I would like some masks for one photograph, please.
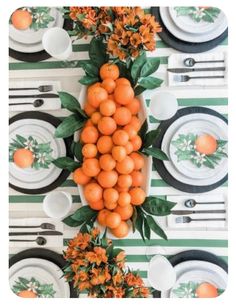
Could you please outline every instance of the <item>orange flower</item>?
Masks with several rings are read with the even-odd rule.
[[[106,293],[106,297],[112,298],[111,297],[119,298],[123,298],[125,294],[125,289],[121,287],[118,287],[108,286],[105,288],[109,291]]]
[[[134,288],[133,292],[133,296],[136,297],[140,297],[147,298],[150,294],[150,292],[148,288],[146,287],[142,287],[140,288]]]
[[[112,278],[112,279],[114,286],[116,286],[122,283],[123,279],[123,274],[121,272],[117,272]]]
[[[74,247],[75,246],[81,249],[81,250],[85,250],[88,246],[91,239],[91,236],[89,234],[85,233],[86,234],[80,233],[79,232],[73,241],[72,239],[72,243]]]
[[[146,48],[150,51],[151,51],[155,50],[156,44],[154,40],[152,40],[144,44]]]
[[[80,291],[81,291],[91,288],[91,285],[89,281],[83,281],[85,282],[80,282],[78,285]]]
[[[70,7],[70,14],[69,15],[72,20],[77,20],[77,15],[80,11],[80,8],[78,7]]]
[[[95,238],[100,234],[100,230],[98,228],[94,228],[91,230],[91,234],[93,238]]]
[[[95,247],[94,250],[94,252],[90,251],[91,252],[87,252],[86,256],[87,260],[91,263],[95,263],[99,266],[101,263],[102,262],[106,263],[108,259],[106,255],[106,250],[100,247]]]
[[[129,273],[125,276],[125,280],[128,285],[128,286],[132,287],[133,286],[141,287],[143,285],[143,281],[142,280],[138,275],[136,276],[132,273],[131,272]]]
[[[142,41],[141,37],[139,33],[135,33],[131,36],[130,41],[131,45],[137,48],[142,42]]]

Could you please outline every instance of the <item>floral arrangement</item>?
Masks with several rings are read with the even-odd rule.
[[[147,298],[150,294],[149,288],[145,287],[143,281],[138,273],[125,268],[125,254],[123,250],[118,248],[114,248],[111,240],[100,236],[98,228],[93,228],[87,233],[78,233],[76,237],[68,242],[68,247],[64,253],[64,257],[67,262],[67,264],[64,269],[64,276],[68,282],[73,282],[73,286],[77,289],[79,293],[86,291],[89,297],[104,298]]]
[[[214,23],[221,11],[219,8],[213,7],[207,7],[201,6],[197,7],[189,7],[185,6],[187,7],[175,7],[175,9],[177,13],[177,17],[180,16],[188,16],[198,23],[202,21],[204,21],[210,23]]]
[[[144,10],[139,7],[70,7],[65,10],[65,17],[73,21],[74,27],[70,33],[80,38],[90,35],[94,35],[97,37],[101,37],[106,44],[106,49],[109,54],[120,60],[127,60],[131,58],[135,58],[140,55],[142,50],[151,51],[155,50],[156,46],[155,38],[155,34],[161,31],[160,25],[155,21],[155,17],[150,14],[146,14]]]

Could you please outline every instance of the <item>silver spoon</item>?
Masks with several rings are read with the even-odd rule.
[[[217,63],[224,62],[224,60],[211,60],[201,61],[197,61],[193,58],[187,58],[185,59],[184,60],[184,65],[188,67],[192,67],[197,63]]]
[[[35,242],[39,245],[42,246],[46,244],[47,242],[47,240],[43,237],[40,236],[38,237],[34,240],[20,239],[10,239],[10,242]]]
[[[42,99],[37,99],[33,102],[29,102],[17,103],[9,103],[9,106],[20,105],[32,105],[36,108],[40,107],[44,104],[44,100]]]
[[[218,202],[197,202],[193,199],[189,199],[185,201],[184,204],[185,207],[192,208],[196,206],[198,204],[224,204],[224,201]]]

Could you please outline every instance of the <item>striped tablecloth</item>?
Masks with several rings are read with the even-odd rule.
[[[80,86],[78,82],[83,72],[79,67],[79,62],[88,59],[89,40],[76,40],[73,45],[73,53],[67,63],[62,62],[51,58],[43,62],[33,63],[20,62],[12,58],[9,58],[10,80],[56,80],[61,82],[62,89],[78,97],[80,90]],[[227,262],[227,230],[197,230],[189,229],[171,230],[166,227],[166,219],[162,218],[162,223],[168,236],[169,240],[165,241],[152,234],[151,241],[148,243],[153,250],[153,252],[159,252],[169,256],[185,250],[193,249],[204,250],[211,252],[221,257]],[[188,106],[205,106],[213,109],[227,116],[227,88],[223,87],[199,88],[188,87],[174,88],[167,87],[167,73],[168,55],[179,52],[167,46],[157,37],[157,48],[153,53],[148,53],[148,57],[157,56],[161,58],[161,65],[155,76],[166,80],[158,91],[167,91],[172,92],[177,97],[180,108]],[[131,269],[138,269],[148,286],[147,275],[148,264],[147,248],[137,232],[124,239],[114,240],[115,245],[121,247],[126,251],[127,257],[127,263]],[[24,195],[10,188],[9,195],[10,209],[10,218],[46,217],[42,209],[42,204],[45,194],[39,195]],[[152,175],[150,194],[165,198],[170,195],[183,195],[183,193],[166,184],[153,168]],[[80,206],[80,196],[71,176],[57,189],[69,192],[73,197],[73,212]],[[62,249],[66,247],[66,240],[73,237],[77,233],[77,229],[71,228],[64,225],[63,245],[52,246],[47,244],[47,248],[61,253]],[[64,109],[47,112],[57,117],[63,118],[70,113]],[[15,244],[10,247],[10,256],[26,248]],[[224,41],[222,44],[209,52],[227,51],[227,41]],[[219,193],[227,194],[227,183],[210,193]],[[151,129],[157,128],[158,122],[150,115],[149,117]],[[147,107],[149,103],[151,92],[147,92],[145,95]],[[10,113],[11,117],[17,113]],[[156,246],[161,246],[157,250]]]

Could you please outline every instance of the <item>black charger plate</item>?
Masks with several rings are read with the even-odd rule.
[[[47,249],[39,248],[33,248],[31,249],[25,250],[13,256],[9,259],[9,267],[13,266],[16,263],[24,259],[31,258],[37,258],[44,259],[50,261],[55,264],[62,269],[66,264],[66,262],[63,257],[63,256],[57,253]],[[76,291],[73,287],[71,283],[69,283],[70,289],[70,298],[78,298]]]
[[[158,35],[166,44],[175,49],[181,51],[185,53],[199,53],[207,51],[213,49],[226,39],[228,35],[228,29],[225,30],[221,35],[214,39],[206,42],[201,43],[197,43],[187,42],[179,39],[174,36],[166,27],[161,18],[160,13],[159,7],[152,7],[151,10],[151,14],[155,16],[156,17],[156,21],[159,22],[162,28],[162,32],[158,33]]]

